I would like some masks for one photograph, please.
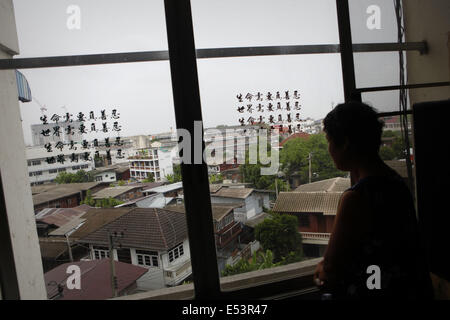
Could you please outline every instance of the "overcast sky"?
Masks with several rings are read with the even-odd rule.
[[[115,64],[108,65],[21,70],[29,82],[35,101],[21,104],[25,143],[31,143],[30,124],[40,123],[39,102],[47,107],[46,114],[50,116],[55,113],[62,114],[67,110],[71,113],[118,109],[121,115],[122,135],[151,134],[169,131],[175,125],[169,61],[158,62]],[[31,57],[160,50],[168,50],[163,0],[14,0],[20,51],[19,57]],[[239,116],[236,94],[299,90],[302,96],[301,117],[323,118],[333,105],[343,101],[343,89],[339,54],[322,54],[212,59],[198,59],[198,68],[203,116],[205,128],[222,124],[237,125]],[[338,33],[335,0],[191,0],[196,48],[207,48],[317,44],[338,44]],[[353,42],[396,42],[396,28],[392,0],[352,0],[351,6]],[[398,84],[398,54],[394,53],[355,54],[357,85],[361,87]],[[365,95],[364,98],[380,110],[397,110],[398,93],[389,93]],[[368,5],[377,4],[381,10],[381,30],[369,30],[366,25]],[[77,5],[81,11],[80,29],[69,30],[67,7]]]

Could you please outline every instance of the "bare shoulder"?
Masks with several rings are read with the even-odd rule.
[[[365,211],[367,209],[367,205],[365,202],[363,197],[360,192],[352,190],[347,190],[342,195],[339,202],[337,215],[344,217],[349,217],[357,215],[363,210]]]

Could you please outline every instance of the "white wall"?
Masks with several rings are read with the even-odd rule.
[[[34,216],[32,197],[28,177],[24,138],[22,129],[15,72],[14,70],[0,70],[0,166],[7,213],[20,295],[21,299],[47,299],[37,232]],[[0,0],[0,59],[12,58],[11,53],[18,53],[18,44],[12,0]]]
[[[414,84],[428,82],[439,82],[450,81],[450,63],[449,44],[450,22],[450,0],[431,0],[427,1],[419,0],[409,0],[403,2],[406,33],[406,41],[410,42],[426,40],[430,51],[426,55],[421,55],[417,52],[407,52],[407,67],[408,83]],[[445,87],[427,88],[410,90],[410,95],[411,103],[440,100],[445,100],[450,98],[450,86]]]

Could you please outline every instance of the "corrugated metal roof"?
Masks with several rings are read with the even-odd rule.
[[[157,187],[151,188],[144,190],[144,192],[150,192],[163,193],[177,190],[183,188],[182,183],[183,182],[176,182],[176,183],[165,185]]]
[[[281,192],[278,196],[273,211],[281,213],[292,213],[296,212],[313,213],[313,212],[322,213],[325,215],[336,215],[338,204],[342,194],[342,192]]]
[[[132,208],[128,212],[107,224],[106,224],[84,237],[79,239],[79,242],[108,246],[108,232],[124,232],[124,237],[119,240],[124,248],[138,248],[154,250],[168,250],[183,241],[187,238],[187,228],[185,215],[174,211],[157,208]],[[116,208],[112,210],[120,210],[124,208]]]
[[[50,299],[58,294],[57,286],[49,284],[54,281],[64,287],[63,296],[60,300],[102,300],[112,298],[110,263],[109,259],[73,262],[63,264],[44,274],[48,298]],[[138,279],[148,271],[146,268],[141,267],[117,261],[114,261],[119,294],[130,286]],[[66,272],[69,265],[76,265],[80,267],[81,271],[81,288],[78,290],[69,290],[65,288],[66,280],[69,276]]]
[[[35,186],[31,187],[32,191],[32,195],[34,206],[42,204],[63,198],[73,195],[78,194],[82,191],[86,191],[104,183],[100,182],[88,182],[86,183],[79,183],[61,184],[45,185]]]
[[[255,190],[251,188],[232,188],[226,187],[220,189],[216,192],[211,194],[212,197],[219,197],[232,198],[245,199]]]
[[[60,227],[81,216],[91,208],[90,206],[82,206],[84,207],[66,208],[46,208],[40,211],[35,217],[38,222],[42,222],[50,225],[54,225]]]
[[[296,192],[343,192],[349,188],[351,183],[349,178],[335,177],[337,178],[333,178],[306,184],[300,186],[295,189]]]
[[[93,200],[94,199],[106,199],[110,197],[113,198],[117,197],[123,194],[131,191],[136,189],[140,189],[142,187],[136,186],[117,186],[115,187],[111,187],[105,188],[99,191],[92,195]]]

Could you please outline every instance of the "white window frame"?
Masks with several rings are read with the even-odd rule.
[[[169,262],[172,262],[176,260],[184,255],[184,251],[183,242],[172,249],[168,251]]]
[[[136,257],[137,265],[138,265],[146,267],[159,267],[160,263],[159,262],[158,254],[159,253],[150,251],[142,250],[136,250]],[[149,252],[147,253],[138,253],[138,251],[143,252]],[[147,258],[149,262],[147,264],[146,258]],[[142,259],[142,263],[139,262],[140,259]]]

